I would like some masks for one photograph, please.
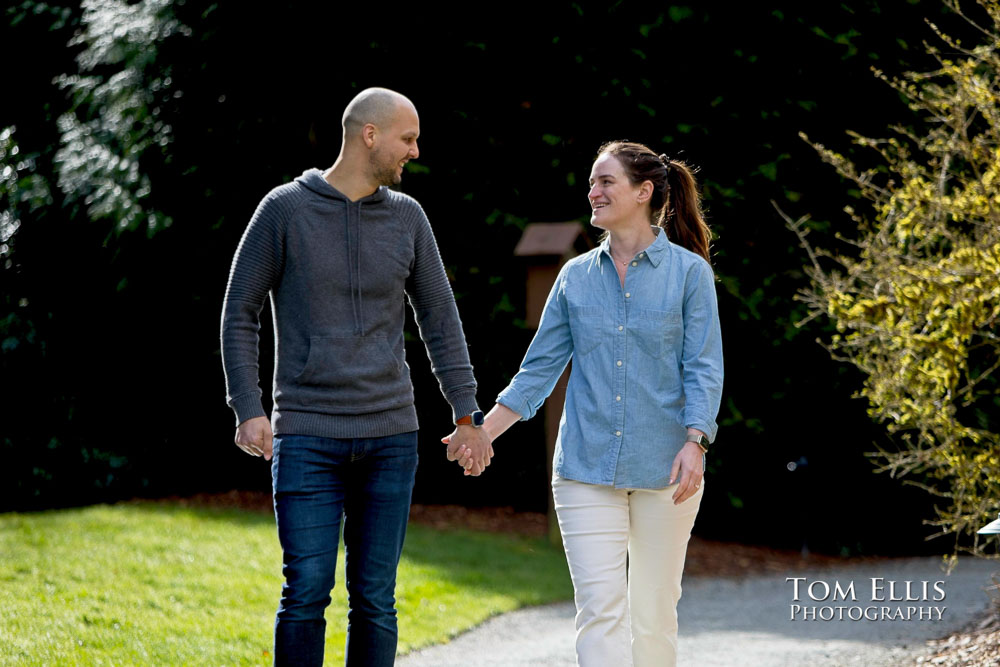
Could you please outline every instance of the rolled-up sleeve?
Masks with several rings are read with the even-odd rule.
[[[523,421],[534,416],[551,393],[571,358],[573,349],[564,286],[567,267],[563,266],[548,296],[537,331],[527,350],[519,370],[510,383],[498,396],[497,401],[520,415]]]
[[[711,267],[705,262],[700,262],[692,266],[685,282],[685,293],[683,305],[683,326],[684,330],[681,366],[685,404],[678,416],[678,422],[685,427],[698,429],[706,435],[710,442],[714,441],[718,427],[716,420],[720,407],[723,383],[723,361],[722,342],[714,277]]]

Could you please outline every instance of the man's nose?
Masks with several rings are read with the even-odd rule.
[[[409,159],[415,159],[419,157],[419,149],[416,143],[414,143],[410,150],[410,154],[411,158]]]

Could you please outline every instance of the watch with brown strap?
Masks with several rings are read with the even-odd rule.
[[[484,414],[481,410],[477,410],[468,415],[460,418],[454,423],[457,425],[470,425],[476,428],[482,427],[485,419]]]

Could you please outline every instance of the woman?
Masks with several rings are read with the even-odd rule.
[[[704,454],[716,434],[723,375],[721,337],[709,247],[710,233],[701,213],[696,182],[689,168],[638,143],[615,141],[601,147],[590,176],[591,223],[606,232],[599,247],[565,264],[549,294],[538,330],[515,377],[500,394],[483,427],[493,440],[517,420],[532,418],[550,393],[571,357],[573,361],[554,459],[553,495],[575,592],[577,663],[587,667],[675,665],[678,602],[686,547],[703,494]],[[471,457],[459,448],[459,463],[469,471]]]

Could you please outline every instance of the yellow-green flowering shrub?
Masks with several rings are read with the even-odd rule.
[[[845,207],[858,229],[847,240],[854,250],[839,254],[811,246],[805,218],[788,222],[810,256],[810,285],[798,296],[810,306],[811,317],[828,316],[839,332],[824,342],[835,358],[856,365],[866,376],[860,395],[868,401],[870,417],[886,425],[899,449],[875,454],[879,469],[917,484],[940,497],[932,523],[955,539],[954,553],[965,549],[984,556],[997,554],[975,531],[1000,512],[1000,385],[995,374],[1000,362],[1000,2],[980,0],[979,4],[993,24],[981,28],[983,43],[970,49],[930,24],[946,46],[947,58],[933,45],[926,48],[939,65],[931,72],[908,72],[898,79],[874,72],[906,98],[921,122],[915,128],[893,127],[892,138],[875,139],[848,132],[855,143],[880,153],[879,166],[863,170],[847,157],[812,141],[820,156],[856,187],[871,206],[864,212]],[[972,21],[955,0],[944,3],[958,15]]]

